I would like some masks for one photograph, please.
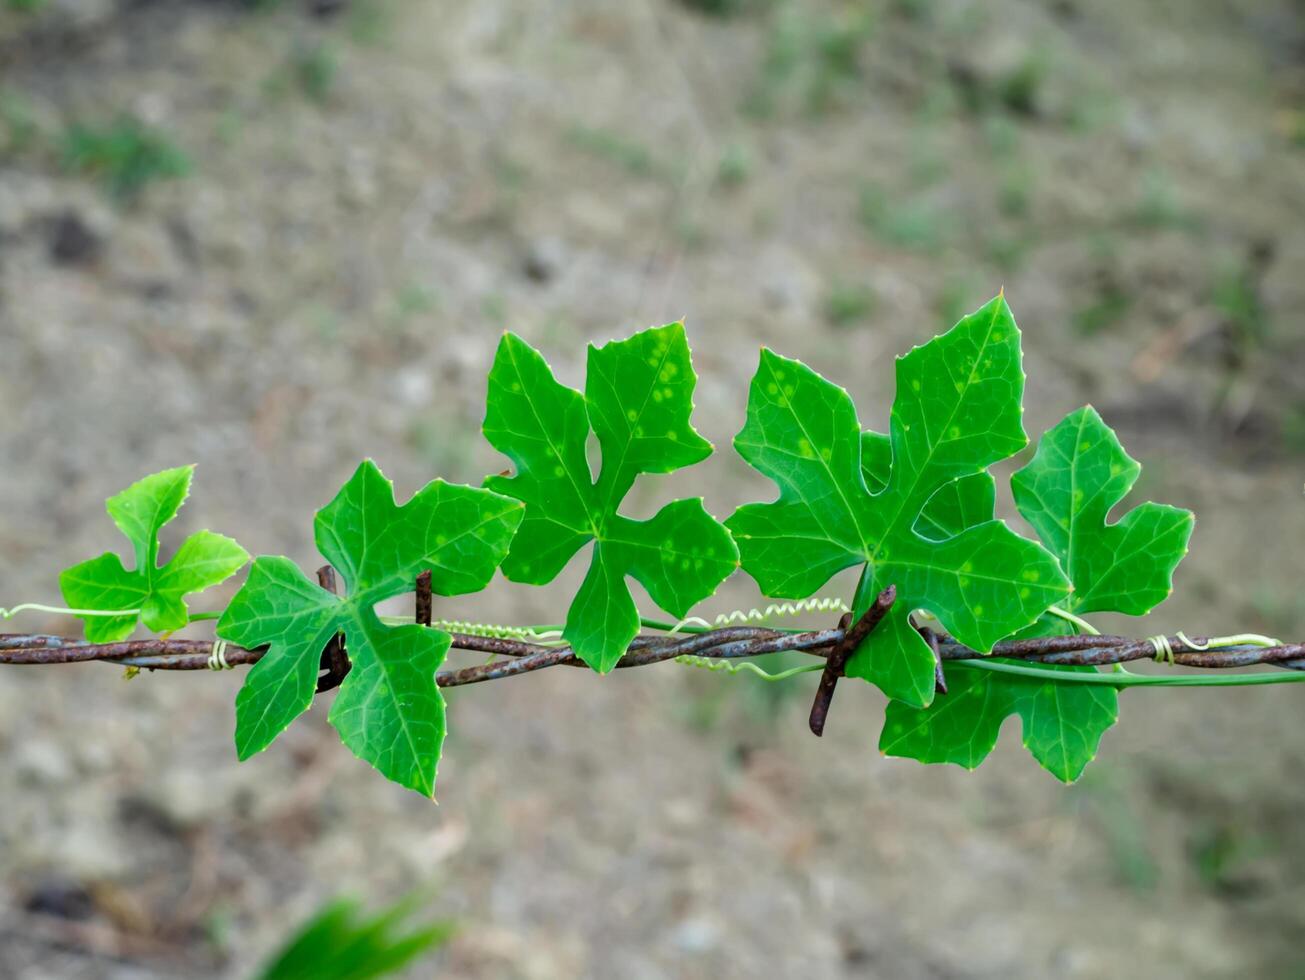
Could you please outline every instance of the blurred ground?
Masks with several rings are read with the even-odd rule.
[[[1141,493],[1197,510],[1198,532],[1175,599],[1140,630],[1305,632],[1299,574],[1305,410],[1305,12],[1298,3],[899,0],[864,6],[727,0],[545,3],[366,0],[248,7],[232,2],[7,1],[0,26],[0,602],[56,601],[59,568],[120,543],[99,501],[149,471],[196,460],[196,491],[167,539],[207,526],[315,568],[309,519],[365,454],[376,457],[405,497],[433,475],[475,482],[502,463],[478,436],[486,373],[499,332],[509,326],[543,349],[565,381],[581,383],[584,344],[685,315],[700,374],[697,425],[722,448],[739,426],[758,343],[804,359],[854,392],[866,424],[882,427],[891,397],[892,359],[1004,287],[1024,330],[1031,434],[1090,399],[1147,466]],[[1133,693],[1084,781],[1067,790],[1034,766],[1011,725],[992,761],[974,774],[878,757],[879,695],[845,683],[823,742],[804,731],[809,685],[779,698],[747,681],[663,668],[601,679],[558,671],[453,694],[438,808],[385,783],[340,749],[319,708],[259,759],[237,766],[230,742],[238,674],[139,678],[94,665],[0,675],[0,977],[239,977],[322,899],[345,891],[379,901],[438,880],[438,910],[463,922],[461,936],[420,977],[1184,977],[1305,975],[1300,693],[1294,689]],[[639,485],[632,512],[697,489],[718,516],[773,490],[727,452],[693,471]],[[503,586],[444,613],[525,622],[556,618],[577,578],[549,589]],[[85,134],[131,116],[190,161],[181,179],[146,181],[179,161],[124,123],[108,151]],[[707,611],[755,601],[742,576]],[[69,629],[36,615],[23,628]]]

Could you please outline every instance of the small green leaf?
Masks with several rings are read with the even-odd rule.
[[[1067,608],[1078,614],[1109,610],[1136,616],[1145,615],[1172,593],[1172,574],[1186,553],[1195,521],[1191,511],[1151,502],[1142,503],[1114,524],[1107,523],[1108,514],[1128,495],[1141,473],[1141,465],[1127,455],[1117,437],[1090,405],[1071,414],[1044,435],[1031,462],[1012,476],[1011,485],[1018,509],[1060,561],[1075,587]]]
[[[922,711],[895,701],[889,704],[879,750],[890,756],[908,757],[927,763],[955,763],[971,770],[977,767],[995,747],[1001,725],[1010,714],[1019,714],[1024,728],[1024,744],[1041,765],[1064,783],[1074,782],[1095,755],[1103,733],[1114,724],[1118,716],[1117,692],[1113,688],[1055,683],[1054,673],[1060,670],[1093,670],[1089,668],[1044,667],[1049,675],[1047,682],[984,671],[957,662],[945,668],[949,692]]]
[[[514,462],[516,474],[487,478],[486,486],[525,502],[527,513],[502,569],[510,580],[534,584],[549,583],[587,542],[594,542],[589,570],[568,612],[564,635],[582,659],[600,673],[611,670],[639,629],[639,616],[625,577],[642,582],[658,605],[681,618],[738,567],[738,552],[728,532],[706,512],[700,499],[673,501],[648,521],[633,521],[617,511],[640,473],[667,473],[706,459],[713,447],[691,427],[692,396],[696,381],[682,324],[673,323],[589,350],[585,394],[558,383],[541,355],[514,334],[504,335],[490,373],[484,434],[490,443]],[[602,453],[601,473],[595,482],[587,460],[586,443],[592,426]]]
[[[921,608],[933,614],[961,641],[981,651],[1033,621],[1069,591],[1055,558],[987,513],[986,520],[945,535],[938,526],[951,512],[982,512],[993,496],[987,467],[1017,452],[1027,442],[1021,423],[1023,382],[1019,332],[1003,297],[998,297],[946,333],[900,359],[889,436],[863,435],[849,394],[801,364],[764,350],[750,392],[747,421],[734,444],[744,459],[780,486],[776,503],[744,505],[726,523],[739,545],[744,568],[770,597],[805,598],[842,568],[865,565],[853,606],[859,616],[881,590],[894,583],[899,595],[893,610],[848,662],[848,674],[872,681],[891,697],[922,707],[934,698],[934,660],[930,648],[910,624],[910,613]]]
[[[64,600],[70,608],[88,610],[140,610],[119,616],[85,616],[85,633],[90,642],[114,642],[128,637],[140,622],[157,633],[182,629],[189,619],[184,597],[222,583],[246,564],[250,556],[232,539],[204,530],[187,538],[170,561],[159,567],[159,531],[174,518],[188,495],[194,466],[185,466],[150,475],[107,500],[106,508],[111,519],[133,546],[135,568],[128,572],[117,554],[108,553],[69,568],[59,575]]]
[[[269,646],[266,655],[251,669],[237,699],[236,746],[241,760],[263,750],[312,703],[322,650],[337,633],[343,633],[352,667],[328,716],[348,747],[389,779],[428,796],[433,795],[440,750],[445,732],[444,702],[434,678],[451,642],[448,633],[416,625],[384,627],[373,609],[378,602],[413,590],[418,573],[432,571],[432,592],[446,596],[478,591],[490,581],[523,517],[521,503],[486,490],[432,481],[402,507],[395,504],[392,484],[369,459],[315,518],[317,547],[343,577],[347,596],[336,597],[313,582],[289,559],[267,555],[256,559],[247,581],[219,621],[218,636],[246,647]]]
[[[1112,611],[1142,616],[1171,593],[1174,568],[1186,553],[1194,519],[1190,511],[1146,502],[1115,524],[1106,523],[1109,512],[1127,496],[1140,472],[1140,466],[1126,454],[1112,430],[1090,406],[1073,413],[1042,437],[1032,462],[1011,477],[1016,504],[1068,572],[1076,589],[1064,604],[1069,612]],[[1048,672],[1047,681],[994,673],[957,664],[946,667],[949,693],[923,712],[895,702],[889,705],[879,748],[888,755],[977,767],[994,747],[1003,720],[1012,713],[1023,718],[1025,745],[1041,765],[1064,782],[1073,782],[1094,757],[1103,734],[1118,720],[1118,695],[1114,688],[1056,684],[1055,671],[1095,669],[1024,664]],[[1063,618],[1047,614],[1017,636],[1024,638],[1073,633],[1073,626]],[[962,523],[973,519],[973,512],[952,518]]]

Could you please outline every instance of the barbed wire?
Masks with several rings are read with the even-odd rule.
[[[1039,683],[1088,684],[1121,688],[1137,686],[1222,686],[1305,681],[1305,644],[1289,644],[1254,634],[1194,639],[1183,633],[1136,638],[1088,632],[1001,642],[988,653],[978,652],[929,627],[916,626],[936,658],[935,689],[942,697],[948,693],[944,663],[1026,677]],[[826,659],[808,720],[812,733],[821,736],[845,663],[894,606],[897,590],[889,585],[858,619],[838,600],[815,599],[718,616],[713,627],[704,620],[684,620],[674,624],[645,620],[645,627],[661,631],[636,636],[615,666],[620,670],[668,661],[737,675],[743,670],[728,663],[780,652],[801,652]],[[155,638],[97,644],[55,634],[0,634],[0,666],[46,666],[92,662],[118,663],[133,677],[143,670],[226,670],[258,664],[268,649],[236,647],[227,641]],[[450,649],[491,655],[487,663],[437,671],[436,684],[444,688],[488,682],[559,666],[588,667],[552,627],[517,627],[444,620],[438,623],[451,638]],[[319,695],[341,685],[350,671],[345,633],[335,635],[320,653]],[[1173,672],[1158,675],[1131,673],[1122,665],[1137,660],[1216,671],[1266,665],[1284,668],[1295,673],[1216,676]],[[775,617],[836,610],[843,613],[836,628],[805,631],[747,624]],[[415,581],[415,622],[429,627],[433,624],[431,574],[424,571]],[[335,570],[325,565],[317,571],[320,586],[335,594]],[[774,676],[750,664],[751,672],[775,681],[807,672],[801,667]],[[1044,667],[1111,667],[1112,672],[1050,671]]]
[[[0,634],[0,666],[48,666],[92,662],[104,662],[147,670],[209,670],[214,653],[214,641],[164,638],[98,643],[53,634]],[[729,626],[691,634],[646,634],[636,638],[616,666],[621,669],[645,666],[689,655],[718,660],[748,658],[790,650],[826,658],[849,631],[841,627],[797,633],[747,626]],[[985,655],[942,635],[939,640],[939,657],[946,663],[1002,660],[1053,666],[1106,666],[1156,659],[1156,638],[1077,634],[1003,642]],[[451,632],[451,649],[495,655],[505,660],[437,673],[440,686],[456,686],[503,678],[556,666],[585,666],[569,646],[546,646],[523,640]],[[1214,670],[1269,666],[1305,671],[1305,644],[1243,645],[1208,648],[1210,637],[1165,636],[1174,666]],[[251,666],[263,658],[267,648],[249,649],[226,643],[221,660],[226,667]]]

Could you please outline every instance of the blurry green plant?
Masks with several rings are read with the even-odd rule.
[[[1034,174],[1029,168],[1021,166],[1009,166],[1001,176],[997,198],[999,210],[1010,218],[1021,218],[1026,216],[1030,209],[1033,192]]]
[[[1294,453],[1305,453],[1305,403],[1297,403],[1288,409],[1282,422],[1282,435],[1285,448]]]
[[[375,45],[386,39],[393,30],[396,18],[395,9],[390,0],[355,0],[349,3],[346,11],[347,27],[350,38],[356,43],[364,45]]]
[[[1049,70],[1049,57],[1039,49],[1033,49],[1024,54],[1015,64],[1004,70],[990,72],[964,62],[957,62],[952,73],[952,79],[964,107],[972,113],[981,114],[1007,113],[1029,117],[1038,115],[1041,108],[1040,101]]]
[[[1085,336],[1092,336],[1106,329],[1116,326],[1127,315],[1133,304],[1133,296],[1117,281],[1111,277],[1104,282],[1091,302],[1074,311],[1072,321],[1077,332]]]
[[[759,0],[678,0],[684,7],[706,15],[717,17],[728,17],[740,14],[756,6]]]
[[[257,975],[256,980],[365,980],[392,975],[446,944],[455,932],[455,927],[446,921],[412,925],[404,924],[416,912],[416,903],[410,898],[370,918],[352,901],[338,900],[327,905],[300,929]]]
[[[839,280],[830,287],[824,299],[823,309],[825,320],[835,327],[848,327],[864,320],[873,312],[876,302],[876,295],[870,287],[857,283],[850,283]]]
[[[647,177],[657,174],[661,169],[651,150],[641,143],[626,138],[606,128],[583,126],[573,126],[567,132],[568,139],[577,147],[592,155],[614,164],[637,176]]]
[[[292,71],[300,91],[311,100],[318,103],[326,102],[334,87],[338,72],[338,57],[333,47],[325,43],[315,43],[307,45],[298,46],[292,55]]]
[[[1211,289],[1210,302],[1226,324],[1238,357],[1242,361],[1252,351],[1262,348],[1269,341],[1272,331],[1271,318],[1261,296],[1257,282],[1258,274],[1253,261],[1233,262],[1225,261],[1216,272]]]
[[[989,227],[983,232],[982,247],[987,258],[998,268],[1009,275],[1017,272],[1023,265],[1035,241],[1032,235],[1004,231],[995,227]]]
[[[877,184],[865,184],[861,189],[859,197],[859,217],[861,222],[876,238],[890,245],[931,254],[940,251],[949,234],[948,222],[936,205],[926,198],[895,195]]]
[[[98,177],[113,196],[121,200],[135,199],[150,183],[187,176],[191,169],[190,161],[165,133],[125,114],[109,124],[98,126],[75,123],[62,136],[62,163],[66,170]]]
[[[1047,76],[1047,65],[1045,59],[1033,51],[1007,74],[1000,79],[996,94],[1003,106],[1013,112],[1029,116],[1036,115],[1038,108],[1038,96]]]
[[[437,310],[441,302],[441,295],[438,289],[415,281],[408,281],[394,295],[392,308],[387,318],[392,327],[399,327],[414,317]]]
[[[916,127],[912,133],[909,168],[911,185],[923,188],[933,186],[946,178],[950,172],[950,162],[948,154],[935,144],[929,134],[929,127]]]
[[[791,96],[797,96],[801,110],[818,114],[832,109],[847,88],[861,77],[861,60],[864,46],[874,35],[876,21],[870,10],[862,5],[848,6],[838,13],[815,12],[802,3],[785,3],[779,7],[773,19],[758,79],[745,102],[745,109],[756,115],[766,116],[775,112]]]
[[[910,20],[920,22],[928,22],[935,14],[938,0],[893,0],[891,7],[894,12]]]
[[[29,102],[19,93],[8,88],[0,89],[0,154],[8,156],[22,153],[33,145],[39,133],[39,127]]]
[[[982,125],[984,143],[991,154],[998,159],[1012,159],[1019,150],[1021,137],[1020,127],[1007,116],[995,113],[985,116]]]
[[[746,146],[736,142],[730,142],[723,151],[717,170],[717,182],[726,187],[738,187],[749,179],[753,170],[753,159]]]
[[[1293,145],[1299,148],[1305,148],[1305,110],[1299,110],[1291,114],[1288,123],[1288,136]]]
[[[1119,120],[1121,113],[1120,101],[1114,92],[1094,80],[1082,80],[1072,88],[1073,97],[1064,108],[1064,122],[1072,130],[1081,135],[1094,133]]]
[[[1143,229],[1160,230],[1173,229],[1190,231],[1199,228],[1199,218],[1182,203],[1176,184],[1164,170],[1153,168],[1143,174],[1137,199],[1129,215],[1132,224]]]
[[[707,224],[701,221],[696,213],[691,213],[686,210],[678,209],[672,227],[676,240],[685,252],[694,252],[702,250],[709,243],[709,228]]]
[[[1248,879],[1248,868],[1255,858],[1272,854],[1274,848],[1252,828],[1233,820],[1215,820],[1193,828],[1188,844],[1188,857],[1203,886],[1212,891],[1228,895],[1236,895],[1247,891],[1252,887]]]

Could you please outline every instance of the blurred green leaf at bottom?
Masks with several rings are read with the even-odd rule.
[[[412,899],[404,899],[373,917],[366,917],[356,902],[342,899],[329,903],[300,929],[257,975],[257,980],[360,980],[391,975],[423,955],[443,946],[455,932],[454,924],[447,922],[416,924],[405,923],[412,915],[418,902]]]

